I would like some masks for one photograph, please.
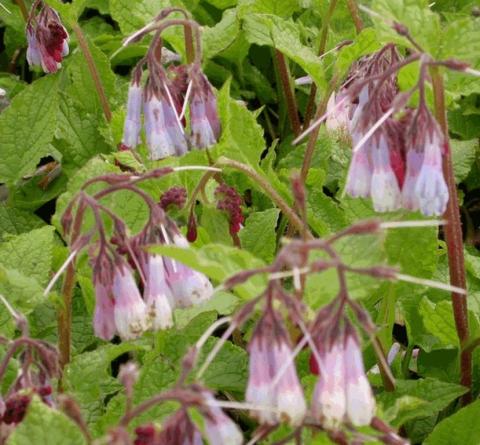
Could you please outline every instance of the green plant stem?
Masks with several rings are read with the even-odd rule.
[[[311,132],[308,140],[300,175],[301,184],[305,185],[305,182],[311,162],[316,143],[320,129],[321,125],[318,126]],[[324,96],[323,99],[318,106],[314,119],[315,120],[319,119],[326,111],[328,100],[331,93],[335,88],[336,86],[338,76],[336,74],[332,80],[329,87]]]
[[[295,136],[300,135],[301,127],[294,91],[291,80],[288,65],[285,57],[279,50],[275,49],[276,66],[278,71],[287,106],[287,112],[292,130]]]
[[[438,67],[432,66],[430,71],[433,89],[435,114],[443,132],[446,148],[443,160],[443,169],[449,192],[449,199],[444,217],[447,223],[444,227],[445,238],[447,246],[450,279],[450,283],[455,286],[466,289],[465,269],[462,232],[458,200],[449,141],[448,127],[445,104],[443,76]],[[451,298],[457,334],[461,345],[465,345],[469,339],[469,333],[467,299],[466,295],[452,293]],[[462,404],[469,404],[472,399],[471,389],[472,387],[472,351],[464,348],[460,353],[460,383],[471,390],[461,398]]]
[[[27,21],[29,14],[29,13],[24,1],[22,0],[15,0],[18,6],[25,21]]]
[[[326,16],[323,18],[321,31],[320,34],[320,40],[318,52],[319,57],[323,55],[325,51],[330,23],[332,17],[337,4],[337,0],[331,0],[329,6]],[[305,113],[303,128],[307,128],[309,123],[312,118],[315,106],[315,100],[317,89],[316,83],[312,83]]]
[[[234,168],[244,173],[256,182],[265,193],[274,201],[277,206],[288,219],[291,225],[294,226],[301,234],[304,230],[308,239],[314,238],[308,228],[304,228],[304,223],[281,196],[277,192],[266,179],[251,167],[240,162],[223,157],[220,157],[214,166]]]
[[[361,32],[363,28],[363,22],[360,16],[360,14],[359,9],[355,0],[346,0],[347,6],[349,10],[357,33]]]
[[[106,121],[110,122],[112,118],[112,114],[110,108],[105,92],[104,88],[102,83],[96,66],[92,55],[89,48],[87,41],[83,32],[78,24],[74,24],[72,28],[78,40],[79,45],[82,52],[85,58],[99,98],[103,111]]]

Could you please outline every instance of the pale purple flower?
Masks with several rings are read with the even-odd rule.
[[[449,197],[448,188],[445,181],[442,168],[442,144],[443,142],[439,128],[434,128],[426,138],[423,163],[415,186],[415,191],[421,212],[427,216],[440,216],[445,212]]]
[[[217,105],[216,98],[210,83],[199,67],[195,65],[190,72],[191,77],[190,81],[192,90],[190,102],[190,125],[191,129],[190,140],[192,145],[197,148],[205,148],[215,144],[218,140],[220,136],[221,128],[217,110]]]
[[[329,98],[326,111],[328,115],[325,123],[327,130],[334,132],[347,130],[349,128],[350,120],[350,114],[351,104],[347,94],[344,91],[340,91],[337,95],[333,92]]]
[[[402,189],[402,203],[404,208],[411,210],[418,210],[420,206],[419,200],[415,189],[422,166],[424,156],[423,149],[419,149],[412,147],[410,147],[406,155],[406,171],[405,180]]]
[[[381,134],[377,143],[372,146],[371,152],[372,154],[373,172],[370,192],[374,208],[377,212],[384,212],[396,210],[401,207],[401,194],[399,185],[395,173],[392,168],[389,149],[385,136]],[[372,138],[376,138],[375,134]]]
[[[312,412],[314,416],[319,418],[324,426],[329,429],[336,429],[344,421],[346,412],[345,375],[345,367],[349,365],[345,362],[343,338],[339,334],[338,338],[324,348],[320,348],[320,377],[315,387],[312,402]]]
[[[352,154],[352,158],[347,175],[346,186],[346,190],[349,195],[353,197],[363,197],[365,198],[370,196],[371,185],[373,170],[370,157],[371,157],[371,150],[369,145],[364,144]]]
[[[114,301],[111,296],[109,291],[109,287],[105,285],[98,280],[95,284],[95,295],[96,299],[94,317],[93,323],[95,335],[100,338],[107,341],[111,340],[116,333],[116,327],[114,311]]]
[[[288,337],[285,329],[279,317],[272,308],[268,307],[262,318],[258,323],[249,345],[249,379],[247,384],[246,401],[252,404],[267,407],[263,409],[255,410],[251,413],[261,424],[277,424],[283,419],[292,425],[299,425],[305,417],[306,411],[306,404],[303,393],[296,371],[291,348],[288,342]]]
[[[376,405],[372,390],[365,373],[362,354],[357,336],[352,325],[348,323],[346,329],[344,358],[345,364],[346,405],[346,415],[350,422],[355,426],[362,426],[369,425],[375,413]]]
[[[173,299],[170,290],[166,281],[164,261],[161,255],[146,255],[145,276],[146,280],[144,292],[144,297],[147,307],[148,315],[151,321],[153,330],[160,330],[169,328],[173,326],[173,317],[171,303]]]
[[[176,307],[185,308],[205,302],[212,296],[213,290],[212,285],[206,276],[202,273],[194,270],[178,261],[165,259],[166,273],[166,278]],[[176,233],[173,237],[174,244],[180,247],[188,248],[188,242],[184,237]]]
[[[121,338],[127,340],[136,338],[144,332],[148,327],[147,308],[140,294],[132,272],[130,268],[124,261],[116,263],[114,270],[112,292],[115,299],[114,315],[117,331]]]
[[[156,96],[152,95],[151,97],[145,99],[144,106],[145,131],[146,139],[150,154],[150,159],[157,160],[176,154],[176,150],[167,131],[165,122],[164,109],[161,101]]]
[[[209,393],[205,391],[204,393],[205,397],[206,412],[205,421],[205,431],[210,445],[240,445],[244,442],[242,433],[239,428],[223,411],[220,407],[214,406],[215,398]]]
[[[125,121],[122,142],[126,147],[133,148],[137,146],[141,129],[141,118],[143,95],[142,86],[134,80],[129,87],[127,105],[127,113]]]

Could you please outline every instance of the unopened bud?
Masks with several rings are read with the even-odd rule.
[[[139,370],[137,365],[133,362],[129,362],[121,366],[118,376],[118,378],[122,385],[128,390],[132,388],[138,379],[139,375]]]
[[[197,237],[197,223],[195,214],[192,209],[190,213],[187,225],[188,228],[187,232],[186,237],[189,242],[193,242],[196,241]]]

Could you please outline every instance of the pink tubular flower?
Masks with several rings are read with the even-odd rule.
[[[204,391],[206,409],[205,424],[206,435],[210,445],[239,445],[243,444],[243,437],[241,432],[237,425],[225,414],[221,408],[213,405],[215,399],[211,393]]]
[[[150,75],[144,93],[145,132],[151,160],[156,160],[173,155],[183,155],[188,149],[184,133],[183,127],[177,115],[173,100],[168,89],[168,79],[162,67],[157,64],[149,63]]]
[[[112,292],[115,299],[114,315],[117,331],[121,338],[126,340],[135,339],[140,335],[148,328],[147,309],[145,303],[140,294],[131,269],[123,260],[118,260],[114,270]]]
[[[440,128],[435,120],[431,116],[430,127],[426,129],[423,163],[415,186],[415,193],[419,203],[419,207],[423,214],[427,216],[437,216],[441,215],[445,212],[449,197],[448,188],[444,178],[442,166],[442,159],[443,139]]]
[[[191,120],[190,124],[191,130],[190,140],[193,146],[197,148],[205,148],[215,144],[219,139],[221,130],[217,110],[216,98],[211,85],[206,77],[201,71],[199,66],[194,65],[191,70],[190,75],[191,89],[192,89],[190,101],[190,116]]]
[[[164,261],[160,255],[147,255],[145,270],[146,281],[145,285],[144,296],[147,307],[148,315],[151,321],[153,330],[160,330],[169,328],[173,326],[173,319],[171,303],[173,299],[169,288],[166,281]]]
[[[354,328],[348,320],[343,320],[343,326],[335,328],[327,334],[327,339],[323,338],[322,342],[326,342],[326,346],[320,345],[319,353],[321,362],[319,379],[315,387],[312,405],[312,413],[320,419],[323,425],[328,429],[338,429],[341,423],[348,422],[355,426],[369,425],[375,413],[375,401],[372,390],[365,373],[361,349]]]
[[[134,80],[130,85],[128,93],[127,110],[126,120],[125,121],[122,142],[126,147],[135,148],[138,144],[141,127],[141,117],[143,93],[140,84]]]
[[[52,8],[47,5],[42,5],[41,9],[38,15],[30,19],[27,24],[26,31],[28,44],[27,53],[27,60],[30,66],[41,66],[44,72],[51,73],[56,72],[61,66],[62,59],[69,53],[68,41],[69,37],[65,28],[61,23],[58,13]]]
[[[171,291],[172,296],[176,307],[185,308],[205,302],[212,296],[213,288],[209,280],[203,273],[196,271],[185,265],[177,261],[171,260],[165,260],[167,282]],[[172,236],[174,244],[180,247],[188,247],[188,242],[181,234],[177,233]]]
[[[329,429],[336,429],[344,421],[346,410],[345,381],[345,360],[343,346],[343,338],[337,337],[333,342],[324,347],[320,347],[320,353],[321,365],[320,377],[315,387],[312,403],[312,411],[314,416],[319,418],[324,426]],[[336,335],[343,335],[340,332]]]
[[[281,420],[285,420],[292,425],[300,425],[306,413],[306,404],[303,393],[292,358],[292,351],[289,344],[286,331],[279,317],[270,306],[268,307],[256,327],[249,345],[249,377],[246,394],[246,401],[259,406],[258,410],[252,411],[252,415],[262,424],[276,424]]]
[[[399,186],[396,175],[392,168],[389,147],[387,144],[386,137],[382,134],[379,138],[378,143],[373,146],[371,150],[373,163],[373,172],[370,192],[373,203],[374,209],[379,212],[384,212],[396,210],[401,206],[401,195]]]
[[[369,425],[375,413],[375,401],[372,390],[365,373],[362,354],[356,333],[352,325],[349,322],[346,327],[345,346],[345,373],[347,417],[352,424],[356,426],[362,426]]]
[[[420,171],[422,167],[424,155],[423,151],[418,150],[412,147],[410,147],[407,152],[406,157],[406,167],[407,167],[405,179],[402,189],[402,203],[404,208],[411,210],[418,210],[420,206],[419,200],[415,190],[416,185]]]
[[[107,286],[106,286],[98,280],[95,284],[95,292],[96,300],[93,324],[95,335],[103,340],[108,341],[112,339],[116,333],[116,328],[114,310],[114,300],[112,299]]]
[[[325,124],[327,129],[332,132],[343,131],[347,131],[350,123],[350,114],[351,104],[348,95],[345,91],[340,91],[337,95],[333,92],[330,97],[327,104],[327,113],[328,113]]]

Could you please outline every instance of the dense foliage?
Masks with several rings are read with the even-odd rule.
[[[95,0],[0,1],[0,296],[0,444],[155,444],[248,443],[360,444],[365,443],[479,444],[480,308],[479,200],[480,80],[480,4],[472,0],[366,0],[358,10],[355,0]],[[327,122],[299,137],[313,119],[328,113]],[[460,226],[451,215],[460,213],[463,241],[458,237]]]

